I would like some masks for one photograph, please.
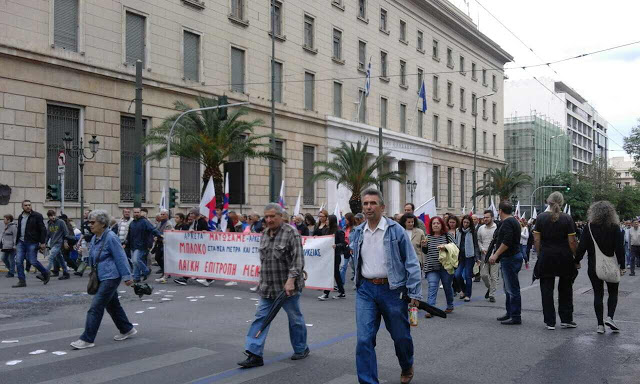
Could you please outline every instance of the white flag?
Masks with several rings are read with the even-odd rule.
[[[298,197],[294,210],[293,215],[296,216],[300,214],[301,200],[301,192],[300,190]]]
[[[537,217],[537,211],[535,207],[533,208],[533,212],[531,216],[531,219],[536,219]]]
[[[520,202],[518,201],[516,206],[515,213],[515,217],[519,218],[521,216],[520,209]]]
[[[571,208],[572,207],[568,206],[567,213],[570,217],[571,215]]]
[[[567,213],[568,205],[569,204],[565,204],[564,208],[563,209],[563,213]]]
[[[499,217],[498,216],[498,212],[494,204],[493,199],[489,208],[490,209],[491,209],[493,213],[495,218]]]
[[[202,196],[199,206],[200,214],[207,218],[209,230],[215,230],[217,226],[216,203],[215,186],[212,177],[211,177]]]
[[[466,214],[466,206],[467,205],[463,206],[462,211],[462,216],[465,216]]]
[[[168,209],[168,203],[167,203],[165,187],[163,185],[162,192],[159,207],[160,210],[165,209],[169,210]]]

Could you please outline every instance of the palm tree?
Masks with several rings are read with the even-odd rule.
[[[313,176],[312,181],[323,180],[331,180],[337,182],[337,187],[343,184],[350,190],[352,194],[349,201],[350,208],[353,214],[361,212],[361,193],[368,187],[372,185],[380,186],[382,182],[389,180],[394,180],[399,182],[403,182],[404,173],[396,171],[390,171],[374,177],[374,172],[383,164],[385,156],[389,155],[389,153],[378,156],[370,166],[368,162],[369,155],[367,151],[368,145],[368,140],[363,145],[359,140],[356,146],[342,142],[340,147],[335,148],[330,151],[335,157],[332,161],[318,161],[314,162],[314,167],[323,167],[324,169]]]
[[[531,177],[523,172],[515,170],[508,165],[502,168],[492,168],[488,170],[489,176],[488,181],[483,184],[474,194],[474,197],[484,196],[489,197],[496,195],[500,196],[500,201],[508,200],[511,195],[515,193],[517,188],[520,188],[531,184]]]
[[[171,141],[171,156],[178,156],[199,161],[205,168],[202,178],[202,194],[211,176],[214,180],[216,196],[221,196],[223,192],[223,175],[220,169],[226,162],[258,158],[285,161],[281,156],[271,152],[267,139],[271,139],[272,135],[254,135],[255,127],[263,125],[263,121],[259,119],[250,121],[240,120],[249,113],[245,107],[234,111],[229,111],[228,116],[225,120],[220,119],[220,110],[209,110],[184,115],[176,126]],[[145,161],[166,159],[167,139],[171,126],[181,113],[194,108],[180,101],[175,101],[174,106],[180,113],[174,115],[163,121],[161,125],[152,129],[149,134],[144,140],[144,145],[154,146],[154,150],[145,157]],[[196,99],[199,109],[218,105],[219,100],[209,98],[199,97]],[[218,199],[219,205],[223,204],[222,199]]]

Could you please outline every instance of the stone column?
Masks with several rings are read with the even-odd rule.
[[[432,164],[424,162],[412,162],[412,168],[414,168],[414,176],[418,184],[414,196],[414,204],[418,207],[432,197],[433,197],[433,168]]]

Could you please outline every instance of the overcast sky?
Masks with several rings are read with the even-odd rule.
[[[505,65],[509,68],[552,61],[640,40],[640,30],[638,20],[640,13],[640,1],[634,0],[476,0],[449,0],[467,13],[467,4],[469,4],[469,13],[481,31],[514,56],[515,63]],[[546,67],[509,70],[505,71],[511,80],[536,77],[547,77],[563,81],[583,96],[613,127],[609,127],[610,157],[625,155],[621,148],[624,136],[628,135],[640,116],[640,43],[626,47],[550,66],[558,73]],[[533,50],[534,54],[503,27],[486,11],[479,6],[477,1],[481,4]]]

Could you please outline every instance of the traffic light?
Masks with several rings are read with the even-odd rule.
[[[219,120],[226,120],[228,116],[227,107],[223,107],[218,109],[218,114]],[[228,104],[228,101],[227,96],[223,95],[218,98],[218,105],[224,105]]]
[[[60,186],[57,184],[49,184],[51,185],[47,185],[47,188],[46,199],[50,201],[60,201]]]
[[[570,187],[566,187],[566,192],[570,192],[571,190],[571,188]]]
[[[170,188],[169,193],[169,208],[175,208],[176,206],[176,202],[177,198],[178,190],[174,188]]]

